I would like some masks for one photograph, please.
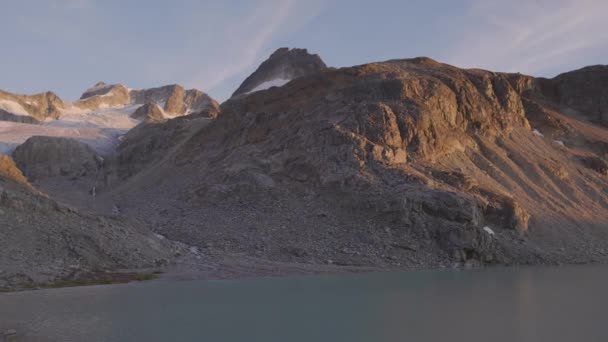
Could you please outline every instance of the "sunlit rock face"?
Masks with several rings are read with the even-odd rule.
[[[136,212],[158,223],[158,230],[191,241],[212,241],[226,251],[258,255],[282,261],[337,260],[344,263],[429,265],[450,262],[536,262],[574,257],[588,258],[595,253],[579,247],[591,244],[608,219],[608,202],[603,165],[581,155],[605,156],[608,136],[602,127],[579,116],[569,116],[569,109],[553,99],[551,81],[523,75],[461,69],[422,57],[336,69],[323,69],[262,91],[248,91],[223,103],[216,120],[192,130],[193,121],[171,122],[147,127],[149,140],[128,139],[110,173],[118,180],[140,185],[152,203],[162,203],[162,216],[145,203]],[[149,151],[154,142],[161,153],[150,159],[135,158],[137,151]],[[555,241],[566,241],[573,252],[567,256],[557,253]],[[152,178],[162,180],[149,189],[141,175]],[[133,159],[139,160],[138,169],[125,167]],[[247,230],[240,229],[237,222],[248,222],[253,222]],[[164,142],[169,141],[179,147],[171,150]],[[124,201],[137,201],[129,193]],[[587,234],[576,233],[581,226]]]

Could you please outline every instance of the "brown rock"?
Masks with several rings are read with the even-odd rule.
[[[147,103],[137,109],[131,116],[132,118],[144,120],[150,122],[160,122],[166,119],[163,112],[159,107],[159,106],[153,103]]]

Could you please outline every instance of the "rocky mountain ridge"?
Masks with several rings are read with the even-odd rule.
[[[218,114],[219,104],[205,93],[195,89],[185,90],[181,85],[170,85],[156,88],[142,89],[130,89],[121,84],[110,85],[100,82],[84,92],[79,100],[72,102],[63,100],[51,92],[34,95],[21,95],[0,91],[0,129],[4,132],[0,137],[0,153],[11,153],[17,146],[33,136],[46,136],[72,138],[87,144],[99,153],[105,155],[113,153],[121,137],[129,130],[145,120],[153,120],[158,122],[185,115],[192,115],[213,117]]]
[[[0,91],[0,121],[14,121],[28,123],[38,123],[61,118],[62,114],[71,110],[84,110],[93,111],[105,108],[119,108],[123,107],[149,104],[156,104],[160,106],[167,117],[174,117],[192,113],[197,113],[205,111],[216,111],[219,107],[218,103],[202,91],[195,89],[186,90],[180,85],[176,84],[156,88],[142,89],[131,89],[121,84],[115,84],[109,85],[103,82],[99,82],[94,86],[86,90],[78,100],[73,102],[63,100],[51,92],[32,95],[26,95],[16,94],[5,91]]]
[[[262,90],[275,86],[281,86],[294,79],[316,73],[323,70],[327,69],[327,66],[319,56],[315,54],[309,54],[306,49],[299,49],[279,48],[266,60],[260,65],[258,69],[247,78],[243,82],[233,94],[232,97],[243,95]]]
[[[604,123],[608,67],[596,66],[569,72],[551,79],[454,67],[425,57],[387,61],[337,69],[319,65],[285,83],[257,91],[250,91],[275,76],[277,56],[294,50],[279,50],[241,85],[235,96],[217,108],[168,120],[156,120],[163,109],[182,110],[188,94],[172,87],[137,93],[124,87],[99,84],[85,93],[81,101],[124,101],[126,97],[138,99],[178,98],[177,104],[148,104],[133,114],[145,121],[124,134],[114,152],[102,158],[85,146],[52,137],[41,145],[38,137],[16,149],[10,174],[18,178],[17,166],[32,186],[60,202],[97,215],[116,215],[127,222],[135,222],[168,239],[192,246],[202,260],[225,256],[265,260],[275,263],[408,269],[499,264],[583,263],[608,261],[608,130]],[[304,49],[294,54],[310,57]]]
[[[605,226],[608,221],[608,188],[605,172],[608,132],[584,113],[584,107],[569,107],[566,94],[556,95],[555,87],[564,87],[562,75],[550,80],[521,75],[461,69],[426,58],[413,58],[324,71],[298,78],[284,85],[234,98],[222,104],[218,118],[206,126],[175,136],[175,125],[163,124],[173,138],[172,148],[155,157],[149,149],[148,165],[111,184],[103,196],[120,199],[128,215],[140,215],[153,227],[173,239],[192,242],[228,253],[244,253],[277,261],[413,268],[470,263],[512,264],[604,261],[608,249]],[[130,160],[129,154],[140,149],[138,141],[129,139],[117,159]],[[573,73],[568,88],[586,80],[585,70]],[[597,103],[598,92],[588,92],[582,103]],[[140,204],[132,193],[149,200]],[[178,172],[179,180],[169,176]]]

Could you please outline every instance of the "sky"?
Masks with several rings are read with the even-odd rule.
[[[76,100],[84,90],[98,81],[121,83],[133,88],[146,88],[176,83],[203,90],[219,101],[224,101],[257,66],[279,47],[300,47],[320,55],[329,66],[340,67],[398,58],[425,56],[461,67],[472,67],[549,77],[588,65],[608,63],[608,31],[604,22],[608,7],[608,0],[384,0],[369,1],[349,0],[231,0],[215,1],[191,0],[3,0],[0,12],[0,89],[21,93],[33,93],[51,90],[68,100]]]

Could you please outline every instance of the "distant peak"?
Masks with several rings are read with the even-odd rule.
[[[308,54],[308,50],[307,49],[297,48],[282,47],[275,50],[275,52],[270,56],[286,54],[288,53],[297,54],[299,53],[302,54]]]
[[[234,93],[233,96],[244,94],[266,89],[263,85],[279,86],[293,79],[309,75],[326,69],[328,68],[318,54],[310,54],[307,49],[281,47],[271,54],[269,58],[259,65],[257,70],[246,79]]]

